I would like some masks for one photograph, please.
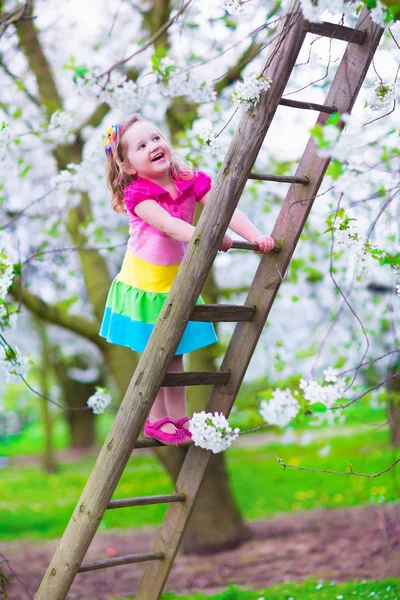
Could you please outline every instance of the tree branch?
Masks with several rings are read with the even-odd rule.
[[[301,467],[293,465],[286,463],[284,463],[282,459],[275,454],[275,457],[281,465],[285,468],[294,468],[298,470],[310,471],[322,473],[325,473],[350,476],[349,475],[364,477],[375,478],[384,474],[392,469],[400,462],[400,457],[389,467],[377,473],[366,474],[364,473],[359,473],[351,470],[343,472],[324,469],[317,469],[306,467]]]
[[[21,283],[21,279],[16,277],[9,291],[16,301],[20,302],[30,311],[42,319],[48,322],[62,327],[80,335],[94,343],[102,350],[103,346],[101,339],[98,334],[98,323],[91,321],[83,317],[75,315],[69,315],[56,306],[47,304],[40,298],[26,289]]]

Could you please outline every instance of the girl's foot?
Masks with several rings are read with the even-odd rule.
[[[184,429],[187,434],[191,437],[191,434],[189,430],[190,422],[190,417],[186,416],[179,420],[175,420],[174,423],[177,428]]]
[[[148,438],[153,438],[165,445],[177,446],[180,445],[187,445],[192,443],[191,436],[189,438],[188,432],[184,429],[175,425],[174,421],[168,417],[155,422],[151,423],[149,419],[146,422],[144,429],[144,436]],[[174,424],[174,433],[168,433],[162,430],[162,426],[170,423]]]

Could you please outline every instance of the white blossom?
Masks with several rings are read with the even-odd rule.
[[[0,161],[3,160],[7,146],[9,143],[11,139],[11,130],[9,124],[5,122],[2,122],[0,128]]]
[[[59,110],[54,112],[51,116],[47,129],[42,135],[44,140],[50,140],[53,142],[58,143],[65,142],[68,135],[71,131],[73,127],[73,120],[71,115],[61,110]]]
[[[268,90],[272,84],[272,80],[263,76],[252,75],[244,78],[243,82],[236,82],[236,88],[232,95],[232,100],[236,106],[245,106],[246,110],[248,110],[254,106],[259,102],[261,93],[264,90]]]
[[[204,128],[199,131],[199,136],[203,142],[202,149],[204,152],[209,153],[216,157],[221,156],[222,146],[219,138],[212,132],[211,128],[205,128]]]
[[[4,300],[11,285],[14,278],[14,264],[18,262],[17,258],[17,254],[13,247],[10,235],[4,231],[0,231],[0,300]]]
[[[21,383],[21,376],[25,378],[30,366],[33,362],[29,356],[22,354],[18,347],[12,350],[8,349],[7,352],[2,346],[0,349],[0,367],[2,367],[5,373],[5,380],[9,383]]]
[[[298,413],[299,409],[299,405],[297,400],[293,396],[290,389],[275,389],[273,392],[273,396],[271,400],[267,401],[265,400],[261,401],[259,411],[262,417],[267,424],[283,427],[289,423]]]
[[[199,413],[194,413],[190,421],[189,429],[192,435],[192,438],[195,445],[205,449],[210,450],[215,454],[227,449],[239,435],[239,429],[232,430],[225,416],[221,413],[207,413],[203,411]]]
[[[385,6],[384,6],[380,0],[376,0],[376,5],[374,8],[370,9],[370,14],[373,21],[382,27],[386,27],[388,23],[385,23],[385,16],[387,11]]]
[[[323,371],[324,376],[324,380],[328,383],[336,383],[338,378],[337,377],[337,372],[334,368],[330,367],[329,367]]]
[[[111,396],[109,392],[106,388],[96,387],[96,391],[87,401],[88,406],[92,409],[94,414],[99,414],[103,413],[105,409],[111,402]]]
[[[241,0],[222,0],[222,7],[229,13],[235,15],[239,15],[243,14],[244,10],[244,8],[243,4]]]
[[[312,404],[315,403],[322,403],[329,409],[334,405],[336,401],[342,398],[345,387],[345,383],[343,379],[337,378],[337,381],[332,385],[323,386],[313,379],[311,378],[308,380],[301,379],[299,386],[303,391],[303,397]]]
[[[169,77],[166,85],[162,85],[161,90],[164,96],[172,98],[175,97],[185,96],[196,103],[205,103],[214,101],[217,95],[216,92],[211,84],[198,77],[191,72],[177,72]]]
[[[400,284],[397,284],[396,287],[397,294],[400,296]]]
[[[382,80],[377,80],[374,84],[370,89],[367,96],[365,103],[370,109],[374,111],[378,111],[386,109],[392,106],[394,101],[395,95],[394,85]]]

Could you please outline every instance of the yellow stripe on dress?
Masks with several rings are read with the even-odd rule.
[[[179,264],[166,266],[152,264],[136,256],[128,251],[125,255],[121,270],[117,277],[118,280],[125,284],[142,290],[147,292],[164,293],[169,292],[179,267]]]

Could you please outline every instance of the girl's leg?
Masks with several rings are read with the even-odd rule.
[[[186,389],[182,386],[178,386],[174,387],[164,387],[165,395],[165,405],[169,417],[177,421],[186,416]],[[184,372],[183,355],[175,355],[168,370],[169,371],[180,372]],[[189,421],[183,425],[184,429],[189,427]]]
[[[165,399],[165,392],[167,388],[161,387],[155,399],[152,407],[150,411],[149,416],[150,423],[153,423],[170,416],[167,410]],[[172,423],[166,423],[159,428],[164,432],[174,434],[176,429]]]

